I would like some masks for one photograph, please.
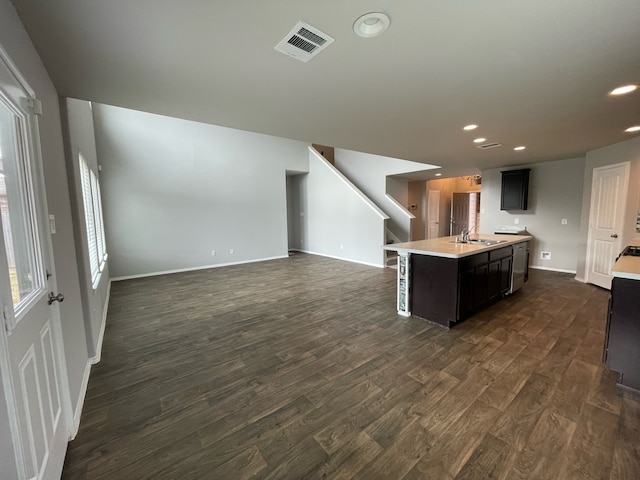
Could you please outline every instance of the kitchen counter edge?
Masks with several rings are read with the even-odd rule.
[[[455,236],[441,237],[433,239],[385,245],[382,249],[390,251],[396,251],[400,254],[405,254],[407,253],[449,258],[461,258],[480,253],[501,248],[523,242],[532,240],[534,238],[529,235],[508,235],[481,234],[477,235],[472,235],[472,239],[480,238],[485,240],[498,241],[502,242],[490,245],[480,245],[455,242]]]

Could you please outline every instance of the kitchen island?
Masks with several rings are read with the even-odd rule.
[[[618,385],[636,392],[640,392],[640,242],[636,241],[627,247],[618,258],[612,269],[612,285],[608,311],[603,359],[606,367],[619,373]]]
[[[497,235],[482,234],[472,236],[470,242],[464,243],[455,240],[459,237],[448,237],[386,245],[383,249],[398,252],[397,310],[399,314],[406,316],[413,315],[449,327],[467,318],[480,309],[504,296],[517,290],[525,280],[528,272],[528,246],[532,237],[527,235]]]

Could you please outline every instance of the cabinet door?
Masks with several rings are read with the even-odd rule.
[[[460,271],[458,286],[458,320],[462,320],[471,314],[473,310],[474,287],[475,273],[475,268]]]
[[[512,262],[512,257],[509,257],[501,259],[499,285],[499,290],[500,294],[504,295],[510,290],[511,286]]]
[[[613,277],[611,296],[610,318],[607,339],[607,367],[621,373],[620,384],[640,391],[640,281]]]
[[[488,264],[484,264],[486,265],[479,266],[474,269],[473,303],[473,308],[476,309],[486,304],[487,300],[487,286]]]
[[[501,288],[501,260],[491,262],[488,266],[487,287],[487,299],[491,300],[495,298],[500,294]]]
[[[530,169],[519,169],[521,170],[502,171],[502,177],[501,200],[501,210],[527,210],[528,198],[528,191],[529,175]]]

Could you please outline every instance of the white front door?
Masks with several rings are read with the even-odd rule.
[[[440,190],[429,190],[428,196],[427,215],[427,239],[436,238],[440,236],[439,227],[439,218],[440,214],[439,210],[440,204]]]
[[[2,235],[0,235],[0,305],[2,309],[0,333],[0,366],[2,370],[2,388],[8,408],[10,428],[1,432],[3,444],[13,444],[16,471],[19,479],[52,479],[60,477],[69,434],[69,395],[57,300],[49,305],[48,294],[56,288],[53,272],[51,240],[48,230],[48,220],[38,141],[37,124],[32,96],[4,58],[0,57],[0,198]],[[3,452],[8,457],[12,452]]]
[[[593,174],[588,240],[587,263],[587,282],[609,289],[611,288],[611,270],[617,256],[622,248],[622,235],[630,166],[627,162],[610,166],[595,168]]]

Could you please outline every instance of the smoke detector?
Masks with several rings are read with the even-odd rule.
[[[304,22],[300,21],[296,25],[274,48],[277,51],[301,61],[305,63],[315,56],[332,43],[335,42],[333,38],[314,27]]]

